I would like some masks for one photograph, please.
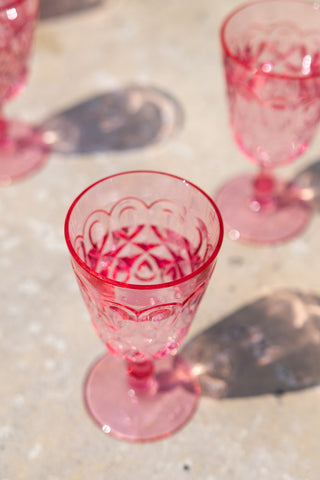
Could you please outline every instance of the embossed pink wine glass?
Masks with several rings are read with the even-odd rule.
[[[223,235],[223,229],[220,214],[212,200],[200,189],[184,179],[165,173],[145,171],[132,171],[118,174],[101,180],[88,188],[75,199],[67,214],[65,226],[65,237],[71,256],[72,265],[85,303],[90,313],[94,328],[109,351],[91,367],[85,382],[84,397],[88,412],[104,432],[129,441],[149,441],[168,436],[186,423],[196,407],[200,391],[198,382],[186,361],[176,352],[187,333],[215,266]]]
[[[20,92],[25,85],[28,74],[28,68],[34,33],[39,7],[39,0],[0,0],[0,104],[2,108],[6,101]],[[8,120],[1,114],[0,119],[0,185],[10,184],[15,180],[26,176],[42,165],[47,158],[48,148],[42,133],[38,128],[19,120]]]
[[[320,15],[319,4],[297,0],[264,0],[245,4],[234,11],[226,18],[221,29],[221,36],[231,124],[236,142],[249,159],[260,167],[256,175],[242,175],[227,182],[218,192],[216,200],[224,219],[226,230],[232,238],[263,244],[271,244],[287,240],[295,236],[304,229],[310,218],[310,209],[303,201],[298,186],[275,177],[273,171],[275,167],[283,166],[293,161],[307,149],[315,134],[320,116]]]

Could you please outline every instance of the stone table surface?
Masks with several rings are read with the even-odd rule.
[[[93,331],[72,272],[63,234],[64,217],[71,202],[86,186],[103,177],[126,170],[145,169],[166,171],[189,179],[212,195],[223,182],[234,174],[255,169],[236,148],[229,126],[218,32],[222,20],[239,2],[235,0],[112,0],[78,3],[79,10],[70,2],[55,1],[56,10],[47,2],[42,3],[43,12],[38,22],[29,79],[24,92],[5,106],[8,116],[16,116],[48,128],[48,141],[52,142],[52,152],[43,168],[22,181],[0,188],[0,355],[0,480],[110,480],[114,479],[183,480],[319,480],[320,470],[319,442],[320,438],[320,219],[316,200],[314,213],[306,230],[294,240],[277,246],[255,247],[225,238],[216,270],[182,350],[200,367],[202,393],[196,413],[184,428],[167,439],[145,444],[124,442],[108,437],[88,417],[82,401],[82,383],[89,365],[104,352],[104,347]],[[285,179],[319,174],[320,138],[318,134],[310,148],[297,162],[278,171]],[[318,182],[312,182],[315,201]],[[160,109],[155,102],[160,99],[164,104]]]

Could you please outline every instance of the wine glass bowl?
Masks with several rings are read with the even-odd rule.
[[[28,76],[30,58],[33,42],[34,32],[37,20],[39,7],[39,0],[0,0],[0,104],[2,109],[5,102],[18,95],[25,86]],[[26,176],[42,165],[46,159],[48,151],[48,146],[40,129],[20,120],[7,120],[2,113],[0,117],[0,184],[9,184],[15,180]]]
[[[165,437],[182,426],[194,412],[199,394],[199,385],[186,361],[176,353],[187,333],[214,269],[222,240],[222,222],[219,212],[211,199],[200,189],[184,179],[160,172],[137,171],[123,173],[101,180],[83,192],[70,207],[65,224],[65,233],[74,271],[96,332],[109,352],[96,362],[87,376],[84,392],[86,405],[90,414],[103,431],[123,439],[145,441]]]
[[[307,149],[316,132],[320,116],[320,13],[318,5],[301,0],[263,0],[245,4],[234,11],[223,22],[220,35],[222,47],[231,126],[236,143],[248,159],[259,166],[258,175],[244,175],[227,182],[219,191],[216,199],[222,213],[227,231],[236,238],[258,243],[277,243],[294,237],[306,226],[310,218],[310,208],[301,198],[298,186],[293,183],[276,178],[273,173],[274,168],[291,163]]]

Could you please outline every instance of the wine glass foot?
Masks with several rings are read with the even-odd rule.
[[[253,176],[245,175],[233,179],[223,186],[218,192],[215,199],[222,215],[226,232],[231,239],[236,240],[240,240],[251,243],[262,244],[274,244],[284,242],[293,238],[305,229],[311,217],[311,209],[308,204],[298,197],[298,187],[294,188],[294,185],[283,183],[278,185],[280,192],[277,197],[272,203],[262,206],[253,198]]]
[[[157,440],[168,436],[182,427],[192,415],[197,405],[200,392],[199,382],[192,374],[189,366],[186,361],[179,356],[174,357],[168,356],[155,362],[154,385],[147,391],[137,391],[130,385],[125,363],[121,358],[111,356],[107,354],[96,361],[87,376],[84,388],[84,398],[87,409],[92,418],[100,427],[104,433],[128,441],[146,441]]]
[[[47,159],[49,151],[49,147],[44,140],[43,132],[38,128],[23,122],[17,121],[10,121],[6,123],[5,136],[0,142],[0,185],[8,185],[15,181],[28,176],[33,173],[43,165]]]

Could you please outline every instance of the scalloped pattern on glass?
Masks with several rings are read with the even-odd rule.
[[[250,159],[267,167],[290,162],[305,151],[314,136],[320,117],[320,32],[303,30],[289,22],[285,22],[266,27],[259,24],[249,25],[242,40],[234,39],[234,44],[231,48],[232,56],[225,55],[225,67],[232,126],[237,143]]]
[[[318,30],[303,29],[294,23],[289,21],[267,25],[263,25],[259,23],[249,24],[241,41],[235,40],[232,52],[236,57],[250,68],[257,67],[264,73],[272,73],[280,75],[303,76],[319,72],[320,68],[320,34]]]
[[[82,296],[91,315],[92,322],[97,334],[106,346],[111,354],[123,356],[128,360],[148,360],[162,357],[170,352],[175,352],[180,345],[187,333],[202,297],[206,289],[207,282],[201,285],[191,296],[180,303],[160,304],[150,308],[135,309],[128,305],[114,301],[111,292],[109,298],[105,295],[100,295],[96,289],[92,288],[92,284],[78,273],[76,273]]]
[[[36,1],[24,1],[6,10],[0,10],[0,103],[18,92],[23,86],[25,82],[27,73],[29,57],[32,44],[34,29],[36,24],[38,9],[38,2]]]
[[[207,229],[203,222],[198,218],[186,214],[185,210],[166,200],[157,201],[148,206],[143,202],[135,198],[125,198],[116,203],[110,210],[96,210],[89,215],[85,223],[82,234],[76,238],[75,249],[80,258],[93,270],[103,276],[118,282],[129,284],[160,284],[171,282],[190,274],[206,261],[212,252],[212,247],[208,242]],[[190,232],[194,232],[192,238],[187,238]]]
[[[123,290],[112,283],[102,282],[79,269],[77,265],[73,264],[83,297],[90,313],[96,332],[112,354],[123,356],[129,360],[144,360],[161,357],[178,348],[186,334],[205,290],[210,274],[199,275],[199,279],[190,281],[188,288],[178,285],[170,285],[159,292],[156,287],[165,283],[174,281],[191,273],[207,260],[212,251],[205,225],[198,218],[185,214],[184,210],[165,200],[158,201],[148,205],[135,198],[125,198],[118,202],[109,210],[96,210],[88,216],[81,235],[76,238],[75,249],[80,258],[92,269],[104,277],[123,282]],[[128,291],[125,287],[130,284],[139,285],[155,285],[155,289],[144,296],[136,290]]]

